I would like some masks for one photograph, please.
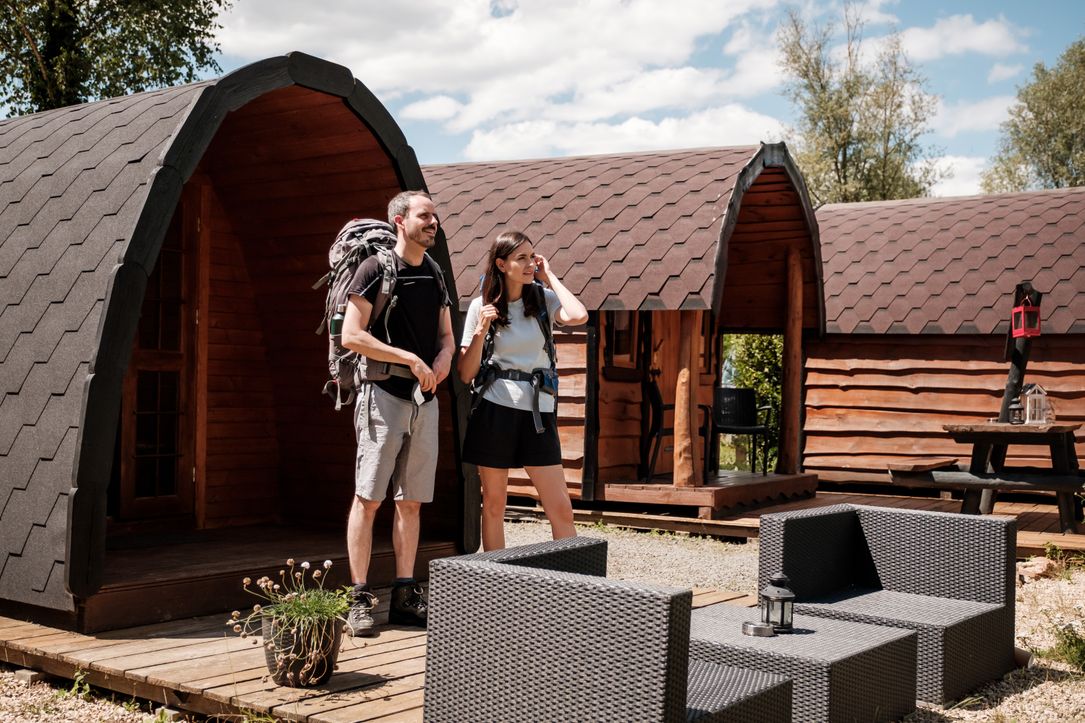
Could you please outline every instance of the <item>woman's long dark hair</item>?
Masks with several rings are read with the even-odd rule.
[[[483,304],[493,304],[496,308],[499,316],[494,322],[499,326],[507,326],[509,322],[508,317],[508,298],[504,274],[497,266],[496,261],[500,259],[506,260],[521,244],[531,241],[524,233],[516,231],[506,231],[498,235],[490,248],[482,292]],[[522,295],[525,316],[531,317],[537,316],[545,300],[541,285],[532,283],[524,286]]]

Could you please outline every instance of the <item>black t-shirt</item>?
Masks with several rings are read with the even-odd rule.
[[[397,255],[397,279],[390,298],[378,318],[372,320],[369,330],[377,339],[392,346],[414,353],[431,367],[439,349],[440,311],[451,303],[436,275],[440,271],[425,260],[418,266],[411,266]],[[374,254],[360,264],[348,289],[348,295],[361,295],[372,305],[376,299],[382,278],[382,271],[379,256]],[[394,377],[374,383],[382,389],[402,399],[410,400],[416,380]],[[428,392],[424,395],[427,401],[434,395]]]

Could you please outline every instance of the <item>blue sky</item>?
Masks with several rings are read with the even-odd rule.
[[[400,124],[423,164],[742,144],[789,139],[794,110],[781,93],[785,78],[778,67],[775,32],[787,8],[795,7],[813,22],[841,21],[840,2],[778,2],[774,0],[417,0],[324,0],[302,4],[292,0],[237,0],[222,20],[220,62],[226,71],[265,57],[301,50],[345,65],[379,97]],[[937,196],[979,193],[979,175],[997,148],[998,126],[1037,61],[1051,66],[1068,44],[1085,35],[1085,2],[1066,0],[929,2],[925,0],[870,0],[857,4],[865,20],[864,38],[873,45],[896,29],[911,61],[928,79],[928,89],[941,99],[926,142],[954,175],[934,188]]]

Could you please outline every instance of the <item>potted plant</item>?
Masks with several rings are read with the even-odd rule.
[[[255,581],[255,590],[249,577],[243,579],[243,588],[265,601],[254,605],[252,611],[244,616],[237,610],[226,623],[244,638],[258,633],[262,635],[265,658],[272,679],[279,685],[301,687],[321,685],[331,677],[338,657],[345,615],[349,609],[349,593],[347,589],[325,589],[324,582],[332,563],[327,559],[321,568],[312,569],[308,561],[296,566],[294,559],[288,559],[286,568],[279,571],[279,581],[264,576]]]

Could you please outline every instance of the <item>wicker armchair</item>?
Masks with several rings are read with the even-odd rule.
[[[846,505],[761,516],[759,574],[762,587],[772,573],[783,570],[796,594],[796,613],[912,629],[918,632],[917,699],[938,704],[957,699],[979,685],[1000,677],[1013,668],[1016,523],[1014,519]]]
[[[605,579],[606,541],[578,537],[431,562],[424,712],[426,721],[528,721],[553,720],[660,721],[787,721],[791,714],[791,682],[784,677],[688,659],[691,591]]]

